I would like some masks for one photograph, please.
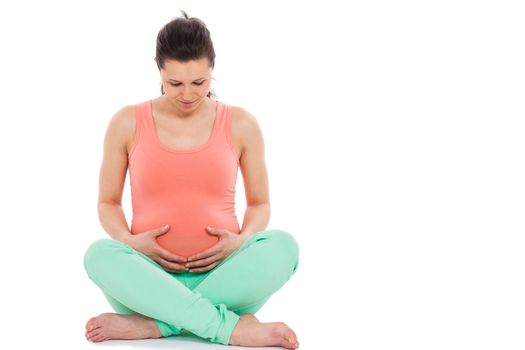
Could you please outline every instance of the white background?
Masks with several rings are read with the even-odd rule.
[[[82,262],[84,252],[91,241],[107,236],[98,222],[96,206],[103,137],[110,118],[119,108],[160,95],[160,79],[154,60],[158,30],[182,9],[208,23],[217,54],[213,88],[221,101],[246,108],[259,120],[265,139],[272,208],[270,228],[282,228],[293,234],[301,245],[301,261],[296,275],[256,314],[263,321],[284,321],[297,332],[302,349],[523,349],[525,345],[524,221],[525,197],[524,177],[525,13],[517,1],[367,1],[88,1],[20,1],[0,4],[1,172],[1,289],[2,343],[12,342],[9,348],[94,348],[84,337],[84,325],[89,317],[112,310],[95,285],[86,277]],[[237,214],[241,221],[244,213],[244,194],[239,171]],[[117,342],[115,348],[144,348],[149,343]],[[128,221],[131,217],[128,181],[123,199]]]

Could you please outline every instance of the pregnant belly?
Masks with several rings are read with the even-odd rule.
[[[159,245],[174,254],[184,257],[188,257],[208,249],[214,245],[219,241],[219,237],[209,234],[206,229],[206,225],[216,228],[222,228],[236,234],[240,234],[240,228],[237,219],[235,215],[226,215],[219,213],[207,213],[207,215],[192,216],[188,217],[178,216],[146,217],[148,216],[136,217],[134,215],[131,232],[135,235],[152,229],[159,228],[167,224],[171,225],[168,232],[156,238]]]

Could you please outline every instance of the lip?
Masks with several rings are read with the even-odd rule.
[[[183,106],[188,107],[192,106],[196,101],[192,101],[188,102],[182,101],[179,100],[179,101]]]

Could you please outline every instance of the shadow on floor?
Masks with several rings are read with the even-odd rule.
[[[280,350],[285,349],[280,347],[252,347],[230,346],[226,347],[221,344],[215,344],[205,339],[203,339],[191,333],[182,332],[182,334],[165,338],[157,339],[131,340],[111,340],[98,343],[95,345],[106,347],[114,347],[118,349],[155,349],[186,350],[234,349],[239,350],[272,350],[270,349]]]

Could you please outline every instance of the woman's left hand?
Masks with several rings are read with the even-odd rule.
[[[232,253],[243,245],[246,239],[246,237],[239,234],[236,234],[225,229],[217,228],[212,228],[208,226],[206,230],[209,234],[214,235],[219,237],[219,241],[215,245],[208,249],[195,255],[189,257],[188,261],[185,265],[188,272],[205,272],[211,270]]]

